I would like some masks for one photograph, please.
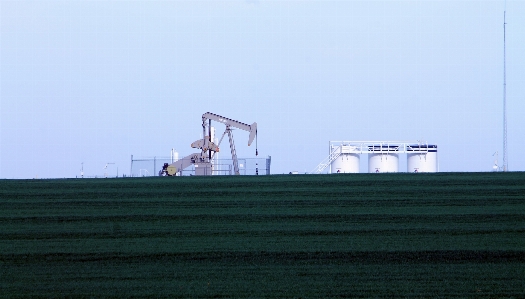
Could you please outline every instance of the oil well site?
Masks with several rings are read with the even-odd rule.
[[[202,115],[202,137],[190,144],[191,148],[201,150],[181,158],[176,150],[172,148],[169,157],[137,157],[131,156],[129,177],[164,176],[192,176],[229,175],[271,175],[271,155],[264,158],[258,157],[257,140],[257,123],[248,124],[212,113],[207,112]],[[418,139],[417,141],[329,141],[328,156],[315,167],[309,174],[334,173],[395,173],[399,172],[432,173],[439,171],[438,154],[438,146]],[[247,146],[251,146],[255,142],[255,155],[247,158],[238,158],[236,151],[236,147],[233,135],[233,129],[249,132]],[[225,129],[220,138],[216,135],[217,128],[212,125],[212,121],[225,125]],[[229,150],[225,150],[221,145],[225,136],[228,136]],[[368,161],[367,170],[362,171],[361,162],[364,158]],[[406,172],[400,165],[400,155],[406,160]],[[299,171],[291,171],[290,174],[299,174]]]

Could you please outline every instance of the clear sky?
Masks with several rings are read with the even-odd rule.
[[[129,172],[130,156],[169,156],[172,147],[183,156],[196,151],[189,146],[202,134],[201,115],[208,111],[247,123],[258,122],[258,155],[272,157],[272,173],[309,172],[326,157],[329,140],[422,140],[438,145],[440,171],[491,171],[496,150],[501,164],[503,147],[503,13],[506,9],[508,137],[508,162],[510,171],[525,171],[525,138],[525,1],[263,1],[0,1],[0,178],[74,177],[79,175],[82,161],[86,175],[103,175],[106,162],[116,163],[109,174]],[[255,148],[246,146],[248,132],[235,131],[238,156],[255,157]]]

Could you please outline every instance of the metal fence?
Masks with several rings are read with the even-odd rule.
[[[130,177],[135,177],[158,176],[160,171],[165,163],[170,164],[174,162],[171,157],[143,157],[137,158],[131,155]],[[240,175],[270,175],[271,157],[269,156],[265,158],[238,158]],[[213,168],[212,175],[233,175],[233,159],[216,159],[213,164]],[[193,165],[181,171],[183,176],[188,176],[195,175],[195,166]]]

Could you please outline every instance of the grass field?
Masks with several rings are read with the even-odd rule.
[[[525,173],[437,173],[419,174],[296,175],[221,177],[165,177],[112,179],[0,180],[0,297],[152,297],[181,298],[318,298],[397,297],[525,298]]]

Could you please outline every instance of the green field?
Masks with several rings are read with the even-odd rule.
[[[430,174],[282,175],[271,176],[171,177],[104,179],[24,180],[0,180],[0,297],[152,297],[181,298],[315,298],[398,297],[525,298],[525,173],[438,173]]]

